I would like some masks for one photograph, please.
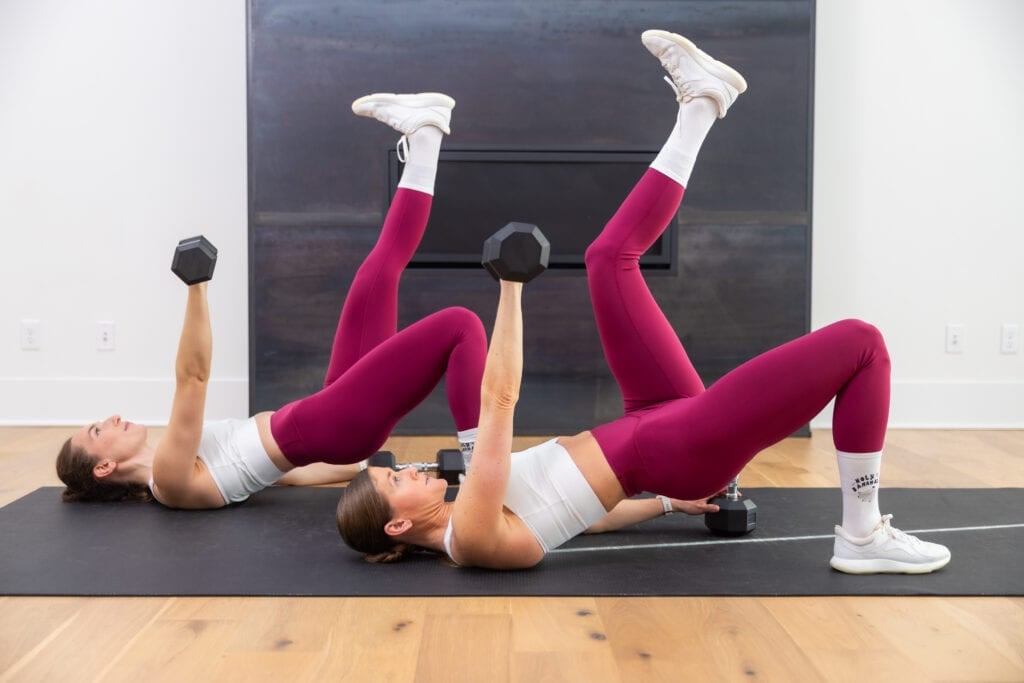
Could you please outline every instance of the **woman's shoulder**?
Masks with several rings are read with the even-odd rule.
[[[150,481],[150,490],[156,501],[167,507],[179,509],[212,509],[226,506],[224,498],[206,464],[203,460],[196,457],[191,476],[183,485],[162,485],[155,481]]]
[[[450,523],[451,529],[450,539],[446,544],[446,549],[453,561],[462,566],[473,566],[494,569],[519,569],[533,567],[543,559],[544,551],[532,533],[522,520],[508,509],[503,508],[501,522],[493,530],[485,535],[468,530],[460,537],[458,527]]]

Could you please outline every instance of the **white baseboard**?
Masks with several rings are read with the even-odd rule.
[[[28,378],[0,377],[0,425],[13,426],[81,425],[119,413],[126,420],[149,425],[165,425],[169,418],[175,383],[173,378],[106,378],[84,377]],[[248,417],[248,378],[214,378],[210,380],[204,417],[209,420]]]
[[[1024,429],[1024,382],[895,381],[892,386],[889,427],[909,429]],[[812,428],[831,428],[832,404],[810,423]]]

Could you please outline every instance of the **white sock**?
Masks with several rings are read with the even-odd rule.
[[[853,536],[863,537],[869,535],[881,519],[878,500],[878,493],[882,452],[870,453],[848,453],[837,451],[838,467],[842,492],[843,512],[842,527]]]
[[[467,472],[471,461],[477,435],[477,427],[472,429],[457,431],[457,437],[460,445],[460,449]]]
[[[686,188],[699,150],[712,125],[718,117],[718,106],[711,98],[699,97],[688,102],[680,103],[676,125],[655,160],[651,163],[651,167],[679,183]]]
[[[439,128],[431,125],[424,125],[406,137],[408,144],[408,154],[398,186],[407,188],[433,195],[439,155],[441,144],[444,134]]]

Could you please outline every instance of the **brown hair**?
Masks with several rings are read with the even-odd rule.
[[[384,531],[385,525],[393,518],[393,511],[386,498],[378,492],[367,470],[363,470],[350,481],[337,506],[336,517],[338,530],[346,544],[356,551],[364,553],[367,562],[393,562],[399,560],[413,547],[407,544],[397,543]]]
[[[56,459],[56,467],[57,475],[66,486],[61,496],[65,502],[147,502],[154,499],[147,485],[135,483],[111,482],[101,481],[94,476],[93,471],[97,458],[81,448],[73,446],[70,437],[63,445]]]

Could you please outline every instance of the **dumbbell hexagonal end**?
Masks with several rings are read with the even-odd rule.
[[[376,451],[367,461],[367,465],[374,467],[386,467],[391,469],[395,469],[397,465],[397,459],[393,452],[389,451]]]
[[[756,527],[757,507],[753,501],[746,499],[730,500],[724,497],[712,498],[710,502],[717,504],[720,508],[718,512],[710,512],[705,514],[705,525],[712,533],[722,536],[740,536],[749,533]]]
[[[176,248],[172,262],[171,270],[188,285],[198,284],[212,279],[217,257],[217,248],[203,236],[199,235],[181,240]]]
[[[451,485],[460,485],[459,474],[465,474],[465,466],[461,451],[457,449],[442,449],[437,452],[436,460],[438,469],[438,476],[444,479]]]
[[[528,282],[545,270],[548,266],[550,255],[550,243],[536,225],[526,223],[510,222],[485,241],[482,258],[482,264],[494,278],[518,282]]]

